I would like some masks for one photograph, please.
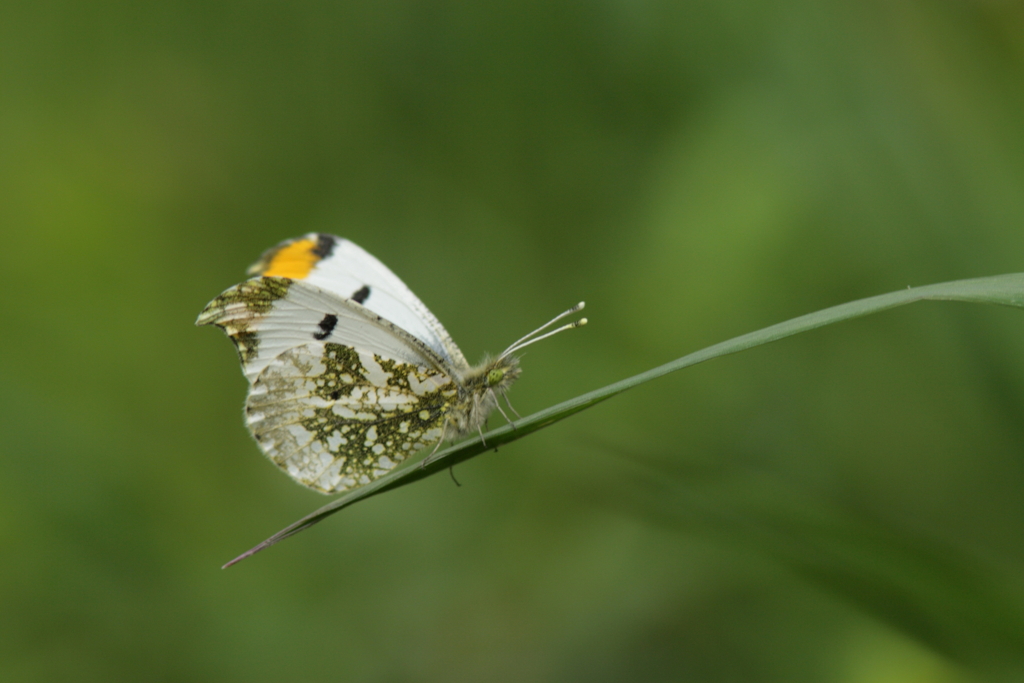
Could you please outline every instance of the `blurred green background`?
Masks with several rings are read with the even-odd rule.
[[[741,333],[837,303],[912,285],[1024,270],[1024,10],[1019,2],[659,2],[275,2],[83,3],[13,0],[0,7],[0,340],[0,681],[701,681],[951,682],[1024,679],[1024,314],[1010,309],[929,302],[844,324],[674,374],[456,469],[461,489],[443,475],[368,501],[225,572],[219,565],[328,500],[291,483],[261,456],[241,422],[245,384],[231,345],[215,330],[193,328],[194,316],[270,245],[315,229],[349,237],[390,265],[439,316],[471,360],[500,348],[581,298],[592,325],[530,348],[511,400],[524,415]]]

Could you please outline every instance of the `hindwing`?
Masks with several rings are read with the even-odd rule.
[[[288,349],[270,362],[251,387],[245,407],[248,427],[265,454],[295,480],[322,493],[340,492],[376,479],[422,448],[436,444],[444,435],[446,421],[458,397],[458,388],[449,377],[428,366],[404,362],[350,346],[333,343],[310,343]]]

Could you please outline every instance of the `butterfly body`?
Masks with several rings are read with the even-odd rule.
[[[322,493],[334,493],[369,483],[419,451],[479,430],[520,373],[514,345],[502,355],[474,367],[469,365],[442,325],[407,287],[380,262],[351,242],[328,235],[312,234],[271,248],[249,271],[255,276],[227,290],[207,305],[196,324],[220,326],[235,344],[250,387],[245,409],[247,426],[264,453],[296,481]]]

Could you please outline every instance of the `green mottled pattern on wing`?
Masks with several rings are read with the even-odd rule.
[[[457,409],[458,389],[452,379],[432,368],[389,359],[344,344],[302,344],[281,354],[266,367],[251,388],[246,407],[249,428],[268,457],[301,484],[325,493],[333,493],[371,482],[420,449],[437,443],[444,435],[446,422],[453,409]]]

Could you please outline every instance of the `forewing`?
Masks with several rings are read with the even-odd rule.
[[[466,360],[445,329],[432,313],[400,279],[380,261],[351,241],[325,234],[312,233],[302,237],[284,242],[268,251],[249,271],[253,275],[284,277],[302,281],[333,293],[343,299],[354,300],[422,341],[451,365],[461,370],[468,368]]]
[[[198,325],[214,324],[221,327],[236,345],[246,378],[252,383],[273,360],[290,349],[310,343],[335,343],[368,350],[398,361],[435,368],[449,374],[447,363],[424,343],[367,308],[310,284],[279,277],[262,277],[248,280],[227,290],[208,304],[197,320]]]
[[[292,347],[269,362],[251,387],[246,404],[247,425],[265,454],[297,482],[323,493],[334,493],[364,485],[389,471],[416,451],[435,444],[443,437],[446,419],[459,392],[450,378],[431,366],[406,362],[352,345],[314,342]]]

